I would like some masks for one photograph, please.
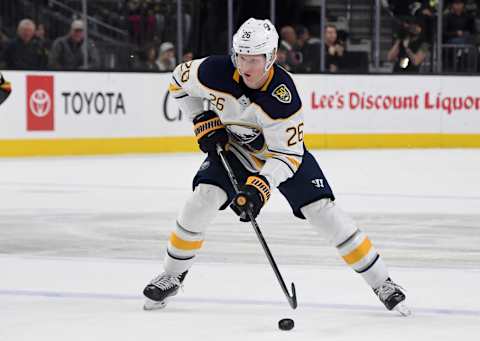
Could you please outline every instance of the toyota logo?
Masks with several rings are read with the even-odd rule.
[[[40,117],[45,117],[50,112],[52,104],[51,98],[47,91],[40,89],[36,89],[31,95],[29,101],[29,106],[31,111],[35,116]]]

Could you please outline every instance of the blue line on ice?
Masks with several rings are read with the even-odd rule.
[[[96,293],[68,292],[50,291],[18,290],[0,289],[0,295],[11,296],[29,296],[38,297],[85,299],[126,300],[140,300],[144,297],[140,295]],[[214,304],[227,305],[237,304],[240,305],[255,305],[268,306],[287,305],[287,302],[279,301],[239,299],[193,298],[195,297],[185,298],[178,297],[174,299],[179,302],[186,303]],[[299,307],[322,309],[344,310],[367,311],[385,311],[384,307],[378,306],[322,303],[307,302],[303,303],[299,302]],[[415,315],[419,313],[439,315],[454,315],[473,316],[480,317],[480,310],[453,309],[445,308],[432,308],[410,307]]]

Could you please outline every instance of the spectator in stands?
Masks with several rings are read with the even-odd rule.
[[[35,35],[36,38],[42,43],[45,48],[45,49],[50,50],[52,44],[51,40],[48,39],[45,25],[40,23],[39,23],[36,28]]]
[[[297,43],[297,36],[295,31],[293,27],[288,25],[281,28],[280,33],[280,46],[287,51],[287,63],[290,67],[291,71],[295,72],[296,68],[302,63],[303,59],[301,52]]]
[[[81,20],[74,20],[71,25],[70,32],[66,35],[55,40],[51,49],[49,61],[50,67],[57,69],[81,69],[85,68],[84,63],[84,56],[83,52],[84,44],[86,44],[84,32],[84,22]],[[88,52],[88,64],[87,68],[92,69],[100,68],[100,58],[99,53],[93,41],[89,38],[87,46]]]
[[[140,0],[129,0],[127,4],[127,15],[128,29],[130,36],[131,41],[136,44],[141,44],[143,41],[144,30],[143,23],[143,19],[141,11],[141,5]]]
[[[159,56],[157,60],[157,64],[160,71],[173,71],[173,70],[176,66],[176,62],[174,46],[171,42],[165,42],[160,45],[159,52]]]
[[[304,26],[297,26],[297,43],[303,56],[303,60],[297,71],[300,72],[312,73],[316,73],[320,72],[320,61],[321,39],[311,36],[309,30]]]
[[[192,61],[193,59],[193,52],[191,50],[187,49],[184,53],[182,57],[182,62]]]
[[[444,37],[447,43],[452,44],[469,44],[473,43],[476,30],[475,23],[475,19],[465,11],[465,4],[464,0],[453,0],[450,6],[450,12],[444,17]]]
[[[384,5],[387,5],[395,16],[396,17],[402,20],[409,17],[413,15],[412,11],[415,7],[419,0],[391,0],[387,1],[383,1]]]
[[[144,17],[145,33],[145,41],[148,42],[153,42],[156,37],[157,29],[155,12],[153,8],[146,5],[146,2],[144,11],[145,13]]]
[[[414,11],[413,15],[417,17],[422,26],[424,30],[426,41],[432,46],[434,42],[434,37],[435,39],[434,33],[436,29],[436,16],[437,10],[438,0],[433,1],[429,0],[422,0],[418,7],[418,10]]]
[[[4,55],[4,51],[9,41],[8,36],[1,30],[1,26],[0,29],[0,67],[4,67],[4,59],[3,61]]]
[[[286,70],[290,72],[291,72],[291,68],[289,64],[287,62],[288,52],[281,44],[278,48],[276,61],[276,64],[282,67]]]
[[[148,46],[144,51],[141,56],[140,61],[139,61],[132,67],[136,70],[141,71],[160,71],[156,61],[157,61],[157,50],[155,46]]]
[[[44,69],[47,64],[47,52],[39,40],[34,35],[36,27],[34,22],[29,19],[24,19],[19,22],[17,29],[17,37],[8,43],[4,52],[4,60],[7,68],[26,69]]]
[[[328,23],[325,27],[325,31],[324,35],[325,39],[325,71],[334,73],[342,70],[344,61],[344,54],[345,50],[343,42],[338,41],[338,38],[336,26]]]
[[[395,62],[393,72],[398,73],[417,73],[420,71],[420,67],[428,54],[429,46],[424,36],[422,27],[417,19],[412,18],[405,22],[403,28],[398,38],[390,49],[387,56],[388,61]]]
[[[160,41],[163,37],[163,33],[166,25],[166,20],[164,12],[165,12],[162,8],[159,2],[158,1],[155,5],[154,9],[155,21],[155,35],[156,39],[160,39]]]

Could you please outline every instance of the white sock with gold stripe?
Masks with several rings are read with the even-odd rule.
[[[364,278],[369,285],[373,288],[376,288],[388,278],[388,272],[382,258],[380,256],[365,233],[357,229],[356,232],[337,246],[338,251],[347,264]]]
[[[379,286],[385,280],[388,278],[388,271],[383,261],[366,235],[356,227],[352,219],[335,204],[335,202],[328,199],[321,199],[300,209],[311,225],[315,227],[328,241],[332,245],[336,246],[340,254],[348,265],[361,275],[370,286],[374,288]]]
[[[164,268],[167,273],[177,274],[182,273],[190,268],[193,264],[198,250],[202,247],[206,228],[214,219],[220,207],[224,204],[227,199],[226,193],[220,188],[216,186],[207,184],[199,184],[191,195],[180,212],[176,223],[176,227],[170,236],[164,261]]]

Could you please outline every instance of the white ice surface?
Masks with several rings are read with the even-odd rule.
[[[392,277],[408,290],[408,304],[415,313],[411,318],[403,318],[385,310],[361,278],[341,262],[333,249],[304,222],[292,217],[280,192],[276,192],[258,220],[287,283],[295,281],[299,303],[296,312],[289,308],[250,226],[239,223],[229,211],[221,212],[209,230],[204,248],[186,280],[184,290],[162,311],[146,312],[142,310],[141,292],[145,284],[160,271],[166,241],[178,210],[190,190],[191,179],[202,160],[201,154],[111,157],[0,159],[0,341],[77,340],[337,340],[476,340],[480,330],[480,150],[384,150],[380,151],[324,151],[315,153],[342,207],[353,215],[359,226],[368,233],[389,266]],[[296,325],[292,332],[279,332],[276,321],[285,317],[294,318]]]

